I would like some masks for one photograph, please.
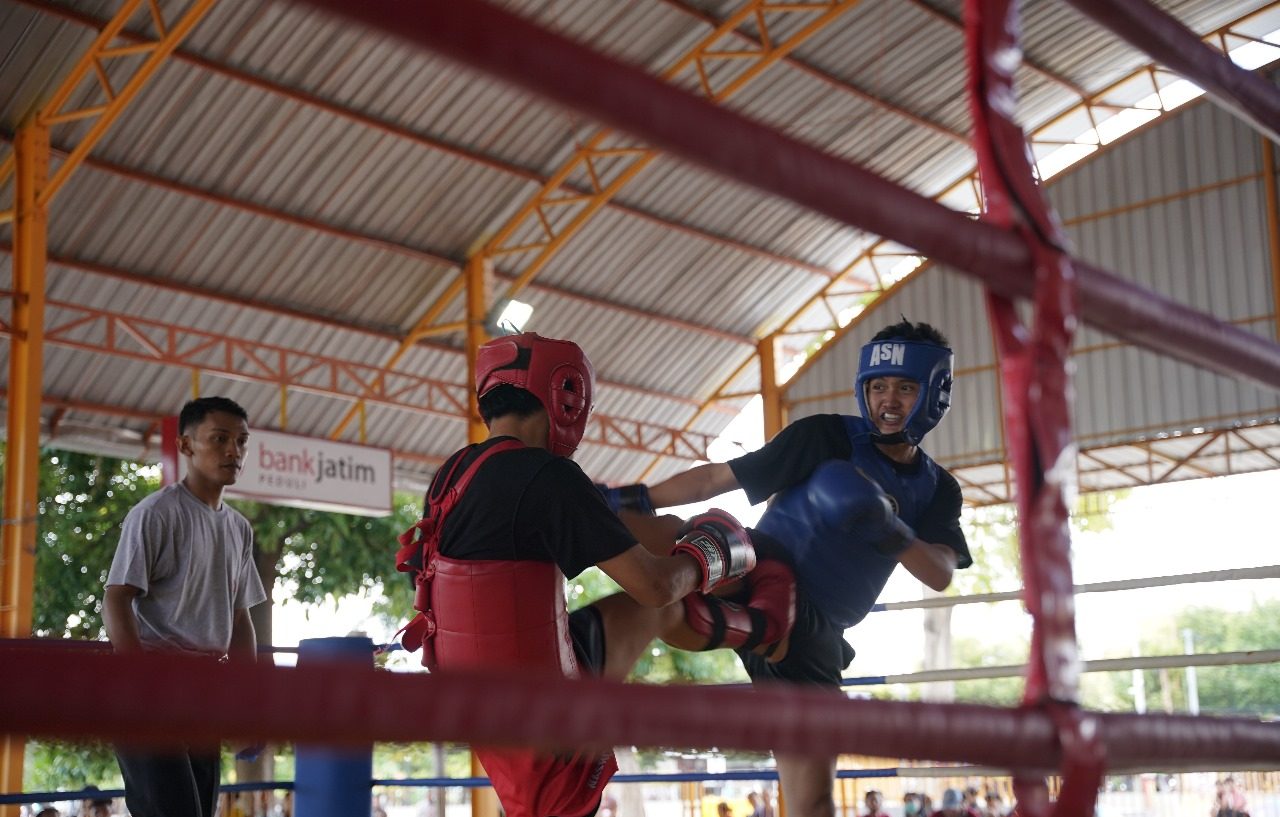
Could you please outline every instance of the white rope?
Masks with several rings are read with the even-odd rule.
[[[1195,583],[1257,579],[1280,578],[1280,565],[1241,568],[1159,577],[1151,577],[1101,582],[1074,586],[1074,592],[1078,594],[1137,589]],[[877,604],[872,611],[920,609],[956,606],[964,604],[997,602],[1022,599],[1022,591],[1013,591],[962,596],[945,596],[911,601]]]
[[[1172,667],[1236,665],[1274,663],[1280,662],[1280,649],[1232,652],[1105,659],[1082,662],[1082,672],[1105,672]],[[843,684],[850,686],[906,683],[904,684],[1025,676],[1026,668],[1026,664],[984,667],[932,670],[904,674],[843,679]]]

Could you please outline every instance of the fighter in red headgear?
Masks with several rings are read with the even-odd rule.
[[[610,510],[583,471],[569,458],[583,438],[592,402],[593,370],[577,344],[527,333],[489,341],[477,354],[476,387],[481,414],[489,429],[488,439],[455,452],[438,471],[426,496],[424,518],[402,537],[397,568],[415,575],[419,616],[406,628],[405,647],[424,650],[423,661],[433,672],[460,669],[519,669],[523,674],[596,675],[622,680],[654,637],[680,625],[684,614],[680,599],[698,589],[708,591],[751,570],[756,558],[746,531],[724,512],[692,518],[677,542],[639,542]],[[510,817],[573,817],[593,812],[616,765],[611,752],[546,755],[532,750],[475,749]],[[626,591],[569,614],[565,612],[564,579],[596,564]]]
[[[549,451],[556,456],[570,457],[582,439],[592,404],[594,373],[591,363],[575,342],[545,338],[529,332],[488,341],[478,351],[476,362],[476,394],[482,398],[500,384],[508,384],[531,392],[547,411],[549,422]]]

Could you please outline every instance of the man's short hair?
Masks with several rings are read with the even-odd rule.
[[[230,414],[248,422],[248,415],[244,408],[229,398],[217,396],[199,398],[188,402],[183,407],[179,415],[178,430],[180,435],[185,435],[191,429],[197,426],[212,413],[221,412]]]
[[[875,334],[872,338],[872,342],[891,340],[922,341],[944,347],[950,348],[950,343],[941,332],[929,324],[922,322],[914,323],[904,317],[900,322],[887,326]]]
[[[479,410],[483,420],[487,424],[500,417],[514,415],[520,418],[528,417],[545,408],[540,400],[531,392],[513,385],[503,383],[489,390],[478,401]]]

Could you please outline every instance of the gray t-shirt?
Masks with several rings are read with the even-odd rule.
[[[168,486],[142,500],[127,514],[106,585],[130,585],[143,591],[132,602],[138,620],[140,641],[147,650],[225,654],[230,644],[234,614],[238,610],[255,606],[267,599],[253,559],[251,524],[242,514],[225,504],[215,512],[179,482]]]

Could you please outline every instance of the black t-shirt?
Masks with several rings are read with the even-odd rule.
[[[753,504],[763,501],[778,492],[803,482],[823,462],[833,459],[849,460],[854,452],[842,415],[822,414],[803,418],[790,424],[764,446],[729,462],[736,478]],[[916,525],[917,536],[924,541],[951,547],[959,556],[958,567],[965,568],[972,564],[965,537],[959,523],[963,497],[958,482],[949,472],[938,465],[938,483],[934,495]],[[884,458],[899,474],[912,475],[923,465],[919,459],[908,465],[891,460],[876,449],[876,454]]]
[[[572,578],[588,567],[615,557],[638,543],[609,507],[578,464],[540,448],[524,447],[495,454],[483,463],[445,521],[439,549],[444,557],[462,560],[554,561],[566,577]],[[460,475],[481,452],[505,437],[497,437],[453,454],[440,469],[435,480],[443,480],[459,456],[465,458],[455,474]],[[433,480],[431,495],[437,494],[439,487]]]

